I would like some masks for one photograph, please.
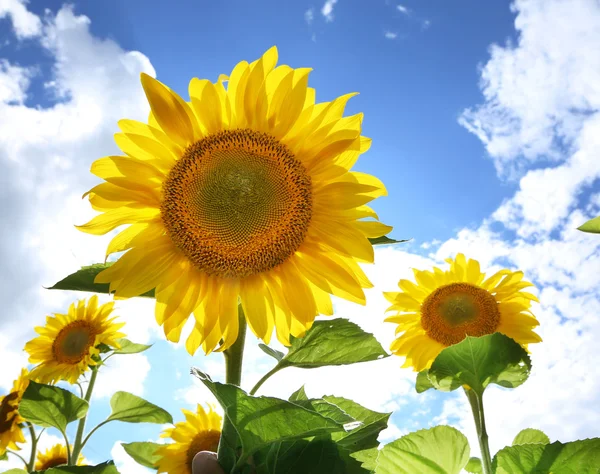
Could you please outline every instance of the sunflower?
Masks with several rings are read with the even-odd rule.
[[[162,432],[161,437],[174,439],[174,443],[164,445],[157,449],[156,453],[160,458],[157,464],[158,473],[181,474],[192,474],[192,461],[196,454],[202,451],[211,451],[216,452],[220,440],[222,419],[209,404],[208,414],[199,403],[196,413],[186,410],[182,410],[187,421],[177,423],[174,428],[170,428]]]
[[[24,393],[29,383],[29,375],[27,369],[22,369],[20,376],[14,381],[12,390],[6,395],[0,397],[0,455],[3,455],[7,449],[20,449],[15,443],[25,443],[25,438],[19,425],[25,421],[18,413],[18,407]]]
[[[44,453],[38,451],[35,467],[35,471],[42,471],[50,468],[67,464],[68,460],[68,455],[66,446],[63,444],[57,444],[45,451]],[[84,457],[80,455],[77,462],[77,465],[83,466],[85,462]]]
[[[122,132],[115,135],[116,142],[126,156],[107,156],[93,163],[91,172],[105,181],[87,192],[93,209],[103,212],[78,229],[91,234],[105,234],[124,224],[131,224],[108,244],[107,255],[127,251],[111,266],[96,276],[95,283],[108,283],[116,298],[134,297],[155,288],[157,321],[170,341],[178,342],[184,324],[193,312],[195,324],[185,346],[192,355],[201,345],[206,353],[231,346],[238,336],[238,301],[254,334],[268,343],[274,327],[279,341],[288,346],[290,335],[301,337],[312,324],[317,314],[332,315],[331,294],[362,304],[366,303],[363,288],[373,287],[357,262],[373,262],[374,254],[369,238],[385,235],[392,228],[381,223],[367,203],[387,192],[378,178],[351,170],[358,157],[370,147],[371,140],[361,136],[362,114],[343,117],[346,102],[356,94],[348,94],[326,103],[315,103],[315,90],[307,86],[310,69],[276,65],[278,53],[274,46],[255,62],[237,64],[229,77],[221,75],[216,83],[195,77],[189,84],[190,102],[186,102],[164,84],[142,73],[141,82],[151,108],[148,124],[129,120],[119,121]]]
[[[383,293],[392,306],[386,311],[396,313],[385,320],[398,324],[396,334],[402,333],[392,344],[390,349],[394,354],[407,357],[403,367],[413,367],[416,372],[430,367],[436,356],[446,347],[460,342],[467,336],[480,336],[500,332],[526,347],[530,343],[540,342],[542,338],[532,330],[540,324],[530,310],[531,301],[539,302],[535,296],[521,290],[534,285],[523,280],[523,272],[504,269],[487,278],[480,270],[479,261],[471,259],[467,260],[463,254],[458,254],[454,260],[448,259],[451,268],[447,272],[435,267],[433,271],[421,271],[414,269],[416,284],[408,280],[400,280],[398,286],[403,291]]]
[[[116,348],[120,347],[117,340],[125,335],[118,330],[125,324],[116,322],[114,318],[109,317],[113,309],[114,301],[98,306],[98,298],[94,295],[89,300],[88,304],[83,300],[71,304],[67,314],[57,314],[47,317],[45,325],[34,329],[40,335],[26,344],[24,349],[30,354],[29,363],[38,364],[31,372],[30,378],[43,383],[53,383],[59,380],[64,380],[72,384],[91,366],[97,365],[99,352],[98,346],[102,344]]]

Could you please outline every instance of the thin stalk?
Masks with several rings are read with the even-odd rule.
[[[67,450],[67,465],[71,465],[72,457],[72,452],[70,444],[66,432],[61,430],[61,434],[62,434],[65,441],[65,445]]]
[[[10,450],[5,451],[9,454],[11,454],[19,458],[23,463],[27,470],[28,469],[29,471],[29,464],[22,456],[15,452]]]
[[[35,432],[33,425],[29,422],[26,423],[30,432],[31,440],[31,452],[30,459],[29,463],[26,463],[28,472],[33,472],[35,464],[35,460],[37,451],[37,445],[38,439]]]
[[[483,471],[484,474],[492,474],[492,461],[490,452],[488,435],[486,430],[484,410],[482,397],[475,393],[473,390],[465,388],[464,390],[470,404],[476,427],[481,454]]]
[[[282,366],[276,365],[276,366],[262,377],[256,384],[249,393],[250,395],[254,395],[261,386],[273,375],[283,368]]]
[[[76,463],[78,459],[82,449],[82,441],[87,415],[79,420],[77,432],[73,449],[73,453],[72,460],[67,464],[72,465],[72,461]],[[97,367],[92,367],[92,373],[84,399],[89,403],[97,377],[98,371]]]
[[[88,441],[95,431],[112,420],[104,420],[104,421],[100,423],[90,431],[83,441],[81,445],[81,450],[86,445]]]

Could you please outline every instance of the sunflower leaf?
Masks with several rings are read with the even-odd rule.
[[[448,426],[438,426],[431,429],[417,431],[409,434],[384,446],[377,459],[375,474],[411,474],[415,473],[426,474],[458,474],[468,462],[470,450],[466,437],[459,431]]]
[[[143,352],[153,346],[149,345],[134,343],[126,338],[122,338],[117,341],[120,345],[120,349],[115,350],[114,354],[134,354]]]
[[[531,428],[526,428],[519,432],[513,441],[512,445],[533,444],[550,444],[550,440],[547,435],[540,430],[535,429]]]
[[[81,418],[86,415],[89,407],[88,402],[78,397],[70,391],[55,386],[45,385],[30,381],[28,386],[19,405],[19,412],[21,416],[32,423],[45,428],[52,427],[56,428],[64,433],[68,424]]]
[[[466,471],[469,473],[474,474],[481,474],[483,473],[483,469],[481,461],[481,459],[476,457],[471,457],[468,462],[464,469]]]
[[[597,474],[600,463],[600,438],[596,438],[564,443],[557,442],[550,444],[524,444],[504,448],[497,453],[493,461],[493,469],[496,474],[525,474],[536,473]]]
[[[304,400],[308,400],[305,390],[304,385],[301,387],[290,396],[288,400],[291,402],[301,401]]]
[[[95,466],[63,466],[51,468],[43,471],[34,471],[39,474],[43,473],[46,474],[119,474],[119,472],[115,466],[113,461],[108,461]]]
[[[418,373],[416,379],[415,388],[417,393],[421,393],[433,388],[434,388],[429,378],[427,369]]]
[[[5,471],[1,474],[27,474],[27,471],[18,468],[14,468],[7,471]]]
[[[151,442],[133,442],[131,443],[120,443],[128,455],[132,457],[136,462],[145,467],[152,469],[156,469],[158,462],[161,458],[161,456],[155,454],[157,449],[163,445]]]
[[[130,423],[140,423],[144,422],[161,424],[166,423],[173,423],[173,418],[167,411],[139,397],[127,392],[119,391],[112,396],[110,403],[112,411],[106,421],[120,421]]]
[[[335,365],[344,365],[381,359],[389,356],[372,334],[365,332],[357,325],[345,319],[339,319],[315,321],[311,329],[301,338],[291,338],[291,345],[288,352],[278,364],[280,368],[289,367],[312,368]]]
[[[8,456],[6,451],[2,453],[0,453],[0,461],[2,461],[7,460]]]
[[[52,286],[47,289],[62,290],[79,291],[109,294],[109,284],[99,283],[94,283],[95,277],[102,271],[110,267],[114,262],[103,263],[94,264],[89,266],[84,266],[79,270],[69,275]],[[139,296],[154,298],[154,289]]]
[[[279,362],[284,356],[285,354],[282,352],[274,349],[260,342],[259,347],[264,353],[274,358]]]
[[[600,216],[597,217],[592,219],[588,221],[579,227],[578,226],[578,230],[585,232],[592,233],[600,233]]]
[[[465,385],[469,386],[479,397],[491,382],[507,388],[514,388],[525,382],[531,370],[531,361],[526,351],[516,342],[510,338],[500,333],[477,337],[467,337],[459,343],[443,349],[433,362],[428,372],[428,378],[436,389],[443,391],[451,391]]]
[[[372,245],[381,245],[392,244],[408,242],[410,239],[401,240],[397,240],[391,239],[386,236],[382,236],[380,237],[375,238],[371,238],[367,239],[371,242]]]
[[[344,430],[342,424],[311,410],[281,399],[270,397],[252,397],[237,386],[212,381],[209,376],[197,369],[192,369],[192,373],[197,376],[212,393],[223,408],[226,416],[237,433],[241,450],[235,466],[242,466],[250,455],[274,443],[296,440],[313,436],[323,436]],[[234,468],[224,459],[219,458],[219,462],[228,470]],[[235,449],[231,440],[227,443]]]

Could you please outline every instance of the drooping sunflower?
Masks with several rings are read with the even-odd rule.
[[[523,280],[523,272],[503,269],[488,278],[481,272],[479,261],[471,259],[467,260],[463,254],[458,254],[455,259],[446,260],[451,266],[446,272],[436,267],[431,271],[413,270],[416,283],[403,279],[399,281],[400,292],[388,292],[383,294],[392,305],[387,311],[395,313],[384,321],[398,324],[396,334],[401,334],[392,344],[390,349],[394,354],[407,357],[403,367],[413,367],[416,372],[430,367],[436,356],[446,347],[460,342],[467,336],[480,336],[500,332],[526,347],[530,343],[540,342],[542,338],[532,330],[540,324],[530,310],[532,301],[539,302],[535,295],[521,290],[534,285]]]
[[[196,413],[186,410],[182,410],[187,421],[177,423],[174,428],[166,429],[160,436],[164,438],[170,438],[176,442],[161,446],[156,452],[160,459],[157,464],[158,473],[181,474],[192,474],[192,463],[196,454],[202,451],[217,451],[221,433],[222,417],[213,410],[210,404],[208,413],[199,403]]]
[[[120,347],[117,340],[125,335],[119,331],[125,323],[115,322],[115,317],[110,318],[114,305],[114,301],[98,306],[98,297],[93,295],[86,306],[86,300],[79,300],[77,304],[72,303],[69,308],[67,314],[57,314],[46,317],[46,325],[34,328],[39,336],[26,344],[25,349],[30,355],[29,362],[38,365],[31,370],[30,378],[43,383],[52,383],[61,380],[73,383],[90,367],[98,364],[94,357],[99,355],[98,345],[103,344],[115,348]]]
[[[0,455],[3,455],[7,449],[20,450],[16,443],[25,443],[25,438],[19,425],[25,421],[19,414],[18,411],[19,404],[26,389],[29,383],[29,375],[27,369],[22,369],[20,376],[14,381],[12,389],[8,394],[0,397]]]
[[[43,452],[38,452],[35,464],[35,471],[42,471],[50,468],[67,464],[68,460],[68,455],[66,446],[63,444],[57,444]],[[86,465],[84,457],[80,455],[76,464],[80,466]]]
[[[238,333],[238,304],[240,300],[248,325],[256,335],[267,343],[275,326],[278,339],[288,346],[290,335],[302,336],[318,314],[332,315],[331,294],[365,304],[364,289],[372,286],[357,262],[373,262],[374,252],[368,238],[386,235],[392,228],[381,223],[367,203],[387,193],[383,184],[373,176],[351,170],[359,156],[370,147],[371,140],[360,135],[363,115],[343,116],[346,103],[354,94],[348,94],[326,103],[315,103],[315,90],[307,86],[310,69],[276,65],[278,56],[275,46],[256,61],[237,63],[229,77],[221,75],[216,83],[195,78],[189,84],[190,103],[161,83],[142,73],[141,82],[151,108],[148,124],[130,120],[119,121],[122,132],[115,135],[116,142],[126,156],[107,156],[93,163],[91,172],[106,181],[87,192],[93,209],[103,212],[79,229],[92,234],[105,234],[124,224],[131,225],[112,238],[106,254],[127,251],[110,267],[96,276],[96,283],[108,283],[116,298],[134,297],[155,288],[157,320],[169,340],[177,342],[186,321],[193,312],[196,323],[185,345],[192,355],[201,344],[205,352],[224,350],[236,341]]]

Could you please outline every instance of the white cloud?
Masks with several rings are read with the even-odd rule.
[[[314,8],[310,8],[304,12],[304,18],[307,24],[311,25],[314,19]]]
[[[129,392],[139,396],[144,395],[144,382],[150,370],[150,364],[147,358],[144,354],[133,354],[129,355],[119,355],[111,357],[103,367],[99,370],[98,379],[102,381],[95,385],[93,396],[94,399],[110,398],[116,390]]]
[[[28,38],[38,36],[41,32],[42,22],[38,16],[28,11],[26,7],[27,1],[25,0],[0,0],[0,18],[9,17],[11,18],[15,35],[20,39]]]
[[[387,39],[391,39],[389,40],[395,39],[398,37],[397,33],[389,31],[385,31],[384,36]]]
[[[326,0],[321,10],[321,12],[327,22],[331,22],[335,19],[333,13],[334,7],[338,1],[339,0]]]
[[[29,86],[31,76],[35,73],[34,69],[26,68],[11,64],[4,59],[0,59],[0,103],[15,104],[21,105],[27,98],[26,91]]]
[[[397,5],[397,7],[396,7],[398,11],[406,15],[409,15],[411,11],[405,6],[401,5]]]

